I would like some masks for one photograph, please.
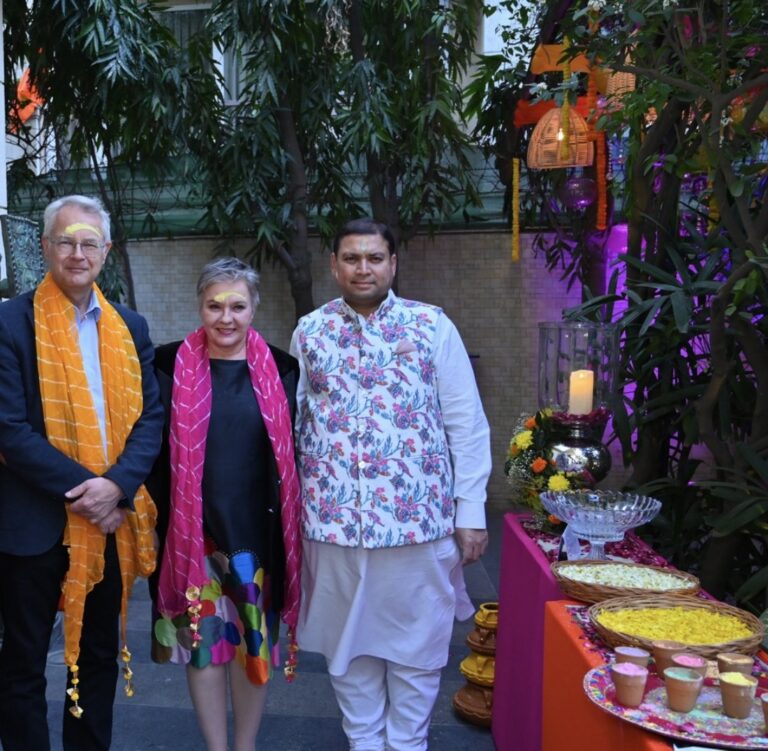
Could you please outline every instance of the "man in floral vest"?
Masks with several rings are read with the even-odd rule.
[[[304,561],[303,598],[298,633],[301,647],[325,655],[351,750],[426,750],[429,721],[439,687],[441,668],[446,664],[454,617],[468,619],[474,612],[464,586],[462,565],[479,559],[487,545],[484,505],[490,466],[489,430],[466,351],[454,325],[439,308],[399,298],[391,290],[397,263],[392,235],[386,226],[367,219],[350,221],[335,239],[330,267],[343,295],[301,319],[292,339],[292,351],[302,366],[298,394],[297,440],[303,508]]]

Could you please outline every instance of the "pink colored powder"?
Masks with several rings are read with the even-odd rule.
[[[615,663],[612,667],[612,671],[627,675],[643,675],[648,673],[647,669],[633,663],[622,662],[624,663]]]
[[[703,666],[705,662],[703,658],[693,655],[689,655],[681,654],[674,657],[675,664],[686,667],[694,668]]]

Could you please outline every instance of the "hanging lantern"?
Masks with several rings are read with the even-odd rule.
[[[578,211],[582,211],[589,207],[597,199],[597,185],[594,179],[583,176],[572,176],[567,179],[559,189],[557,195],[562,204],[569,209]]]
[[[608,76],[606,84],[606,96],[610,99],[619,100],[626,94],[635,90],[636,86],[636,78],[635,74],[623,72],[608,71]]]
[[[563,120],[563,108],[554,108],[546,113],[536,125],[530,139],[527,155],[527,166],[533,169],[546,169],[589,166],[593,163],[594,147],[588,132],[587,124],[583,117],[572,108],[566,110],[567,122]],[[565,139],[568,144],[567,157],[563,155],[561,147]]]

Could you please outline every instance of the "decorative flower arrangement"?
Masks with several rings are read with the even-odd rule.
[[[545,490],[559,491],[584,488],[593,486],[595,481],[591,474],[585,470],[576,473],[559,470],[547,457],[545,449],[552,440],[552,432],[560,422],[551,409],[545,409],[532,416],[522,416],[516,426],[509,445],[505,467],[505,473],[510,483],[523,502],[537,512],[544,512],[538,494]]]

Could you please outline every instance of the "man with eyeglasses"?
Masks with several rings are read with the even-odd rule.
[[[66,751],[104,751],[111,743],[113,705],[118,673],[119,624],[134,577],[151,573],[154,566],[154,505],[142,484],[159,452],[163,414],[152,366],[153,350],[145,320],[133,311],[106,301],[95,283],[111,248],[109,216],[97,200],[81,196],[69,196],[56,200],[45,209],[42,245],[49,272],[37,288],[0,305],[0,614],[6,627],[0,658],[0,740],[4,751],[47,751],[50,747],[47,719],[45,667],[49,641],[58,607],[64,610],[64,657],[69,671],[61,742]],[[125,645],[121,655],[127,695],[132,693],[129,651]]]

